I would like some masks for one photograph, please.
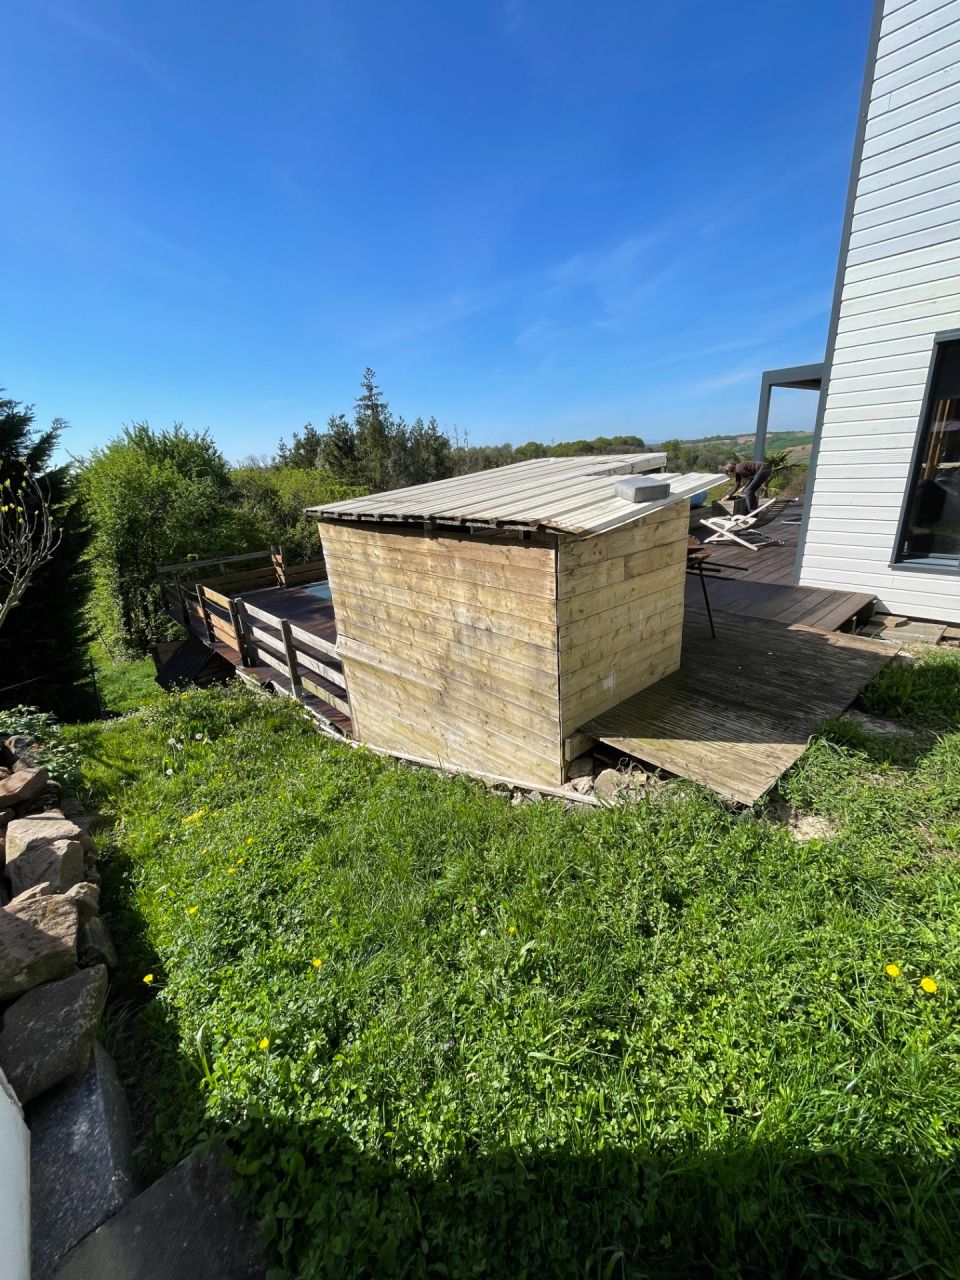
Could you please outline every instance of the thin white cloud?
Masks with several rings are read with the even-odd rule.
[[[106,28],[81,15],[73,9],[50,3],[47,11],[64,24],[107,50],[118,59],[139,70],[167,93],[179,95],[183,93],[183,88],[160,62],[156,59],[140,44],[117,31]]]

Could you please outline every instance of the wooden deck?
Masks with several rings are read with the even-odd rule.
[[[332,602],[324,599],[306,587],[260,589],[243,593],[243,600],[276,619],[289,622],[330,645],[336,645],[337,631]],[[269,685],[287,694],[293,694],[290,676],[273,664],[259,663],[245,666],[236,647],[218,638],[211,639],[203,623],[198,617],[190,616],[189,629],[207,645],[227,659],[244,679],[264,686]],[[316,693],[304,690],[299,699],[308,710],[337,728],[347,737],[353,736],[350,717],[342,710],[328,702]],[[314,670],[312,674],[317,690],[327,689],[335,698],[339,691]],[[331,669],[342,673],[341,663],[329,662]]]
[[[759,800],[803,753],[812,734],[829,718],[848,707],[866,682],[894,655],[890,646],[851,635],[832,633],[725,612],[717,614],[717,638],[712,640],[704,611],[691,609],[685,620],[681,669],[584,725],[583,732],[629,756],[708,786],[727,799],[749,806]]]
[[[788,505],[780,519],[764,527],[762,533],[780,541],[784,545],[761,545],[754,551],[730,542],[708,544],[708,564],[719,568],[719,574],[709,574],[707,585],[712,609],[789,625],[799,625],[832,631],[852,623],[854,619],[869,617],[875,600],[872,595],[796,586],[796,562],[801,504]],[[687,608],[703,608],[699,585],[690,582],[687,592]],[[694,536],[703,537],[710,531],[693,527]]]

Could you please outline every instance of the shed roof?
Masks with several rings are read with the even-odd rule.
[[[599,533],[628,523],[719,483],[724,477],[705,473],[667,474],[657,477],[670,482],[670,497],[648,502],[631,502],[615,495],[617,477],[654,471],[665,465],[665,453],[536,459],[459,477],[308,508],[308,512],[320,519],[398,522],[421,522],[477,528],[543,529],[583,536]]]

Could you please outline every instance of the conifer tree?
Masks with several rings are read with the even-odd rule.
[[[72,465],[52,466],[53,456],[67,423],[56,419],[47,430],[36,430],[33,407],[0,395],[0,485],[8,480],[18,489],[26,475],[35,476],[57,529],[58,543],[49,560],[37,569],[17,606],[11,609],[0,634],[0,704],[23,703],[37,705],[68,718],[80,718],[97,713],[87,654],[88,634],[83,615],[90,585],[85,556],[90,534],[77,496]]]

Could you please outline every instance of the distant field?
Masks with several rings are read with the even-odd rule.
[[[689,440],[684,439],[679,442],[684,449],[700,447],[733,452],[740,454],[750,451],[754,438],[753,433],[735,435],[702,437]],[[785,449],[805,449],[806,453],[796,455],[798,459],[808,457],[813,441],[813,432],[783,431],[781,432],[769,432],[767,436],[767,446],[769,451]],[[655,450],[663,448],[663,444],[650,444],[649,448]],[[674,443],[670,441],[663,443]]]

